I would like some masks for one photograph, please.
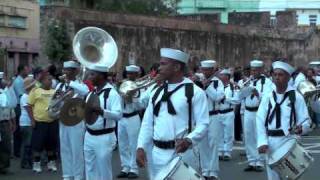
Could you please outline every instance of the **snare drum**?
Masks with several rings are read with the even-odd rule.
[[[192,167],[183,162],[181,157],[179,156],[170,161],[168,165],[161,170],[156,176],[154,180],[198,180],[204,180],[201,175],[196,172]]]
[[[311,155],[301,146],[295,138],[293,138],[286,141],[278,148],[275,151],[270,154],[269,158],[268,163],[271,168],[272,169],[278,173],[281,179],[284,179],[293,180],[297,179],[303,174],[313,161],[313,159]]]

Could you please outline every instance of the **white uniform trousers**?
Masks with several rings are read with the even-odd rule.
[[[235,116],[234,111],[232,111],[227,113],[221,114],[219,116],[219,123],[220,121],[222,128],[222,132],[220,133],[219,154],[219,155],[230,156],[232,151],[234,138],[234,118]]]
[[[284,142],[290,138],[290,136],[285,136],[281,137],[268,137],[269,154],[270,154],[276,150],[280,148],[284,148],[280,146],[284,143]],[[271,169],[270,166],[267,165],[267,174],[268,180],[280,180],[280,178],[277,172]]]
[[[209,142],[208,137],[209,133],[212,133],[211,129],[208,129],[208,134],[206,134],[200,142],[198,146],[199,146],[200,159],[201,171],[203,172],[201,172],[203,176],[209,177],[209,169],[211,153],[211,147],[209,146]]]
[[[113,179],[112,172],[112,157],[113,149],[115,148],[116,144],[116,137],[114,132],[112,133],[101,135],[96,136],[92,135],[87,132],[85,133],[84,150],[85,164],[86,180],[111,180]]]
[[[256,126],[256,112],[251,112],[247,110],[245,110],[244,115],[244,122],[243,127],[245,143],[246,154],[249,165],[254,166],[263,166],[263,156],[261,156],[258,152],[257,145]]]
[[[83,180],[84,178],[84,160],[83,149],[84,139],[85,129],[84,122],[81,122],[74,126],[67,126],[63,125],[60,121],[59,133],[60,137],[60,150],[62,169],[63,178],[70,178],[76,180]]]
[[[122,171],[128,173],[128,172],[132,172],[138,174],[138,167],[136,161],[136,155],[137,143],[141,122],[139,115],[138,114],[134,116],[127,118],[122,118],[118,123],[118,138],[119,148],[121,163]]]
[[[219,136],[220,138],[223,131],[222,130],[223,128],[222,123],[219,122],[220,115],[212,115],[214,116],[210,116],[211,121],[209,125],[209,135],[208,133],[209,141],[209,147],[210,147],[209,151],[209,155],[208,159],[210,160],[209,163],[209,174],[208,176],[210,177],[215,176],[213,177],[218,177],[219,170],[219,143],[220,141]]]

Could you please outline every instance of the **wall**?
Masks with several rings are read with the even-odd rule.
[[[192,21],[183,19],[150,17],[135,15],[97,12],[85,10],[72,10],[67,8],[57,7],[44,7],[41,9],[42,17],[42,43],[45,43],[46,23],[53,18],[65,19],[67,16],[71,35],[73,35],[81,28],[87,26],[95,26],[103,28],[112,35],[117,43],[119,50],[119,57],[114,69],[119,72],[124,66],[128,64],[129,54],[133,54],[136,59],[138,64],[148,68],[155,62],[159,61],[159,51],[161,47],[169,47],[178,48],[191,54],[191,60],[192,64],[197,64],[199,60],[211,58],[217,60],[221,66],[242,66],[247,65],[250,60],[254,58],[258,58],[263,60],[269,65],[274,58],[284,57],[288,58],[292,64],[305,64],[310,60],[320,56],[319,38],[319,34],[318,30],[310,28],[298,28],[293,25],[283,28],[269,28],[252,26],[226,25],[214,23],[206,21]],[[281,12],[277,18],[288,17],[292,17],[292,15],[284,13],[282,17]]]

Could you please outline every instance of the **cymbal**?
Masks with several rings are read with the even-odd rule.
[[[99,96],[95,94],[91,93],[88,99],[88,100],[85,105],[84,112],[84,118],[86,123],[90,125],[94,124],[98,118],[99,114],[96,111],[96,109],[100,108],[100,103]]]
[[[71,98],[66,100],[65,100],[64,104],[61,109],[60,112],[60,119],[63,124],[67,126],[73,126],[77,124],[83,120],[84,116],[84,112],[85,102],[80,98]]]

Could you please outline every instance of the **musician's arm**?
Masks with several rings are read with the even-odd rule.
[[[206,90],[206,95],[207,93],[208,97],[210,100],[215,102],[220,101],[224,98],[224,87],[223,83],[219,80],[218,81],[218,85],[216,89],[214,88],[213,83],[213,81]]]
[[[268,139],[266,131],[265,122],[267,114],[269,101],[269,97],[263,97],[258,110],[256,114],[256,125],[257,131],[256,129],[257,137],[257,148],[258,148],[264,145],[268,145]]]
[[[301,125],[302,127],[302,134],[305,134],[311,131],[310,122],[311,122],[307,106],[303,97],[300,93],[295,92],[296,94],[295,108],[297,119],[297,125]]]
[[[153,117],[154,119],[153,112],[153,106],[151,100],[152,99],[150,99],[144,115],[140,130],[138,138],[137,147],[138,150],[140,148],[145,149],[148,144],[152,143],[153,135]]]
[[[110,92],[107,102],[107,109],[103,109],[103,117],[107,119],[111,119],[117,121],[121,119],[122,117],[122,100],[121,96],[117,93],[115,89],[112,89]]]
[[[69,85],[74,91],[76,93],[82,96],[85,96],[89,91],[89,89],[87,85],[83,83],[79,83],[78,81],[70,81]]]

